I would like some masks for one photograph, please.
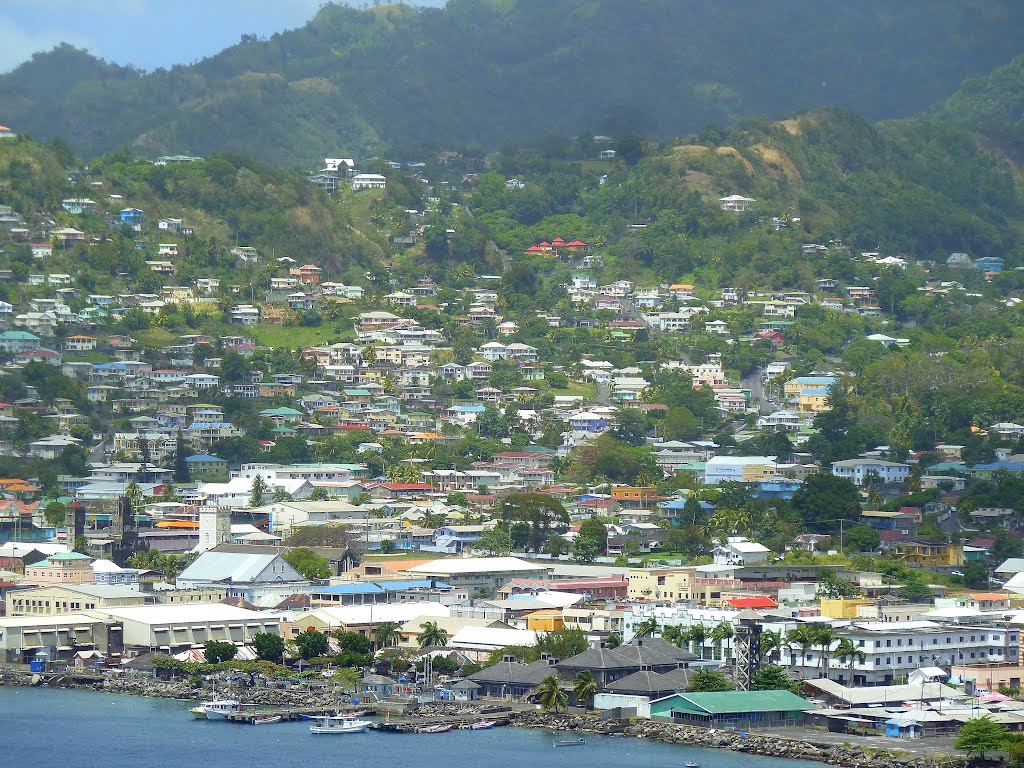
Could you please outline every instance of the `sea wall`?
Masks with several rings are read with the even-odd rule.
[[[858,747],[839,745],[820,745],[801,740],[751,735],[742,736],[737,732],[707,729],[700,727],[643,720],[602,720],[592,716],[546,712],[528,711],[514,714],[511,723],[516,726],[601,734],[616,734],[677,744],[718,749],[789,759],[802,759],[851,768],[923,768],[934,765],[934,759],[892,751],[866,750]],[[964,760],[945,764],[953,767],[967,764]]]

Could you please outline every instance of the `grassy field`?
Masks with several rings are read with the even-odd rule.
[[[320,327],[306,327],[275,325],[263,325],[253,326],[249,330],[260,345],[278,348],[291,348],[313,346],[342,339],[342,334],[337,333],[332,325],[326,323]]]

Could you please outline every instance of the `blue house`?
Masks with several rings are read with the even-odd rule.
[[[1000,257],[993,257],[989,256],[976,259],[975,266],[984,272],[999,272],[1003,271],[1004,265],[1004,260]]]
[[[136,229],[141,229],[143,222],[143,211],[136,208],[127,208],[120,211],[119,219],[122,224],[126,224]]]

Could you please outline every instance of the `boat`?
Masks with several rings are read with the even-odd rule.
[[[685,768],[701,768],[701,762],[689,761],[685,763]]]
[[[255,725],[260,725],[277,723],[281,721],[282,717],[279,715],[270,715],[272,716],[257,717],[253,719],[252,723]]]
[[[423,727],[418,730],[418,733],[444,733],[449,731],[454,727],[453,724],[442,723]]]
[[[559,747],[576,746],[586,744],[585,738],[581,738],[574,740],[570,740],[556,741],[554,744],[555,747]]]
[[[370,727],[371,721],[343,716],[326,716],[316,718],[309,728],[311,734],[336,734],[365,732]]]
[[[472,730],[483,730],[492,728],[496,725],[496,721],[479,721],[479,722],[464,724],[460,726],[461,729]]]
[[[241,711],[242,704],[237,700],[233,699],[224,699],[204,702],[191,710],[193,716],[200,719],[204,718],[210,720],[225,720],[229,714]]]

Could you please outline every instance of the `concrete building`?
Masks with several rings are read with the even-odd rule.
[[[170,653],[205,644],[209,640],[228,642],[238,645],[251,642],[253,635],[261,633],[280,635],[280,620],[276,613],[254,611],[230,605],[218,603],[212,604],[144,606],[106,609],[100,612],[123,625],[124,648],[135,650],[159,650]]]
[[[128,587],[86,584],[72,586],[42,586],[17,590],[8,595],[8,615],[13,616],[67,614],[87,610],[144,605],[156,602],[155,596]]]
[[[531,563],[514,557],[490,557],[486,558],[447,558],[420,564],[411,568],[407,571],[416,577],[440,579],[454,587],[463,587],[469,589],[471,594],[491,596],[507,583],[514,579],[541,579],[550,577],[551,571],[548,566]]]
[[[909,478],[911,468],[906,464],[885,461],[877,459],[852,459],[832,462],[832,474],[849,479],[856,485],[860,486],[866,483],[871,477],[877,477],[879,482],[886,484],[901,484]]]

